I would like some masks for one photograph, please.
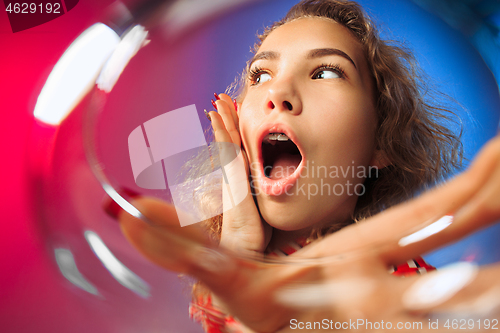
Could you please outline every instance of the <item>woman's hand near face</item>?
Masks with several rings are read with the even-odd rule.
[[[243,179],[229,179],[229,183],[233,183],[240,187],[247,187],[238,189],[244,191],[248,194],[241,202],[236,204],[233,208],[227,209],[226,205],[231,202],[228,198],[230,189],[227,185],[223,187],[224,205],[223,209],[224,211],[220,245],[234,251],[252,255],[263,253],[269,243],[272,228],[262,220],[253,198],[248,179],[249,175],[248,166],[248,162],[245,151],[241,148],[241,152],[246,169],[239,172],[225,173],[227,177],[238,177]],[[238,115],[234,104],[229,96],[225,94],[219,94],[220,99],[216,101],[218,112],[210,112],[211,121],[216,141],[219,143],[225,142],[234,144],[234,148],[241,147],[241,139],[238,127]],[[220,151],[221,155],[229,155],[228,160],[232,161],[234,156],[238,153],[233,150],[231,145],[220,145]]]

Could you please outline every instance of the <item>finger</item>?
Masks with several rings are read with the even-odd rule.
[[[241,143],[241,137],[239,133],[239,117],[236,111],[234,103],[231,99],[231,97],[226,94],[218,94],[219,98],[228,104],[231,111],[231,114],[234,122],[237,134],[238,139]],[[245,168],[247,175],[249,172],[249,168],[248,159],[245,151],[243,151],[243,147],[241,147],[245,161]],[[238,145],[238,143],[234,141],[236,145]]]
[[[226,94],[219,94],[220,99],[223,100],[230,106],[231,114],[233,118],[234,124],[235,124],[237,129],[239,130],[239,117],[237,112],[235,108],[234,102],[231,98],[231,97]]]
[[[233,143],[234,144],[226,144],[218,146],[221,159],[221,165],[230,168],[234,166],[236,171],[240,169],[244,172],[236,172],[233,173],[236,178],[234,181],[238,184],[244,184],[246,189],[248,186],[248,162],[247,157],[243,150],[242,151],[238,145]],[[234,142],[226,128],[222,115],[212,111],[210,114],[212,118],[212,124],[214,131],[215,138],[217,142]],[[242,163],[236,163],[237,165],[230,164],[240,154],[242,155]],[[241,168],[235,168],[239,165]],[[238,138],[239,134],[237,134]]]
[[[456,213],[454,224],[462,226],[463,231],[471,231],[479,227],[484,226],[496,221],[500,220],[500,136],[489,144],[484,150],[482,158],[488,160],[487,167],[471,169],[472,173],[485,173],[489,175],[487,182],[483,186],[469,202]],[[475,175],[474,176],[479,177],[482,175]]]
[[[220,144],[216,145],[219,152],[219,155],[221,166],[225,166],[231,163],[231,161],[234,161],[241,151],[240,146],[233,143],[233,139],[228,131],[227,132],[226,126],[222,117],[219,113],[212,111],[210,114],[212,121],[212,127],[214,131],[215,140]],[[229,181],[224,173],[225,180],[226,185]],[[244,178],[246,179],[246,175]],[[239,133],[238,136],[239,139]]]
[[[238,145],[234,144],[233,140],[227,130],[221,114],[215,112],[211,112],[212,120],[212,124],[216,141],[220,143],[217,146],[224,179],[223,188],[223,206],[224,211],[235,205],[233,196],[244,197],[250,192],[249,187],[245,156],[241,156],[243,152]]]
[[[396,264],[423,253],[463,236],[469,231],[471,227],[453,223],[439,232],[425,236],[417,241],[401,245],[400,240],[423,230],[447,214],[453,213],[466,204],[489,180],[490,175],[497,166],[496,155],[496,148],[499,143],[497,139],[486,147],[479,155],[475,162],[467,172],[459,176],[447,184],[433,190],[410,202],[396,206],[361,223],[344,229],[326,238],[315,246],[308,247],[303,251],[303,255],[321,256],[327,253],[331,254],[351,252],[369,251],[373,254],[375,253],[385,260],[387,264]]]
[[[410,234],[399,240],[397,246],[392,249],[393,253],[405,254],[405,244],[409,244],[407,251],[414,256],[416,252],[424,253],[443,245],[459,239],[500,219],[500,207],[499,203],[500,181],[500,137],[497,137],[486,145],[480,152],[468,171],[462,175],[460,181],[456,179],[454,185],[443,198],[433,197],[429,198],[443,201],[460,203],[457,208],[450,208],[450,212],[454,215],[453,220],[439,219],[435,222],[417,228]],[[453,188],[464,193],[453,195]]]
[[[226,103],[223,99],[216,101],[218,112],[221,116],[223,120],[225,127],[231,138],[233,143],[239,147],[241,145],[241,141],[238,129],[236,128],[236,124],[231,111],[231,104]]]
[[[469,317],[495,318],[500,312],[500,283],[498,278],[500,274],[500,265],[498,264],[480,269],[471,263],[462,262],[448,266],[436,272],[429,273],[408,284],[402,296],[402,304],[409,312],[426,313],[432,312],[444,318],[456,317],[457,313]]]
[[[403,262],[428,250],[428,246],[422,242],[414,243],[403,248],[399,245],[399,241],[404,237],[408,236],[426,227],[436,221],[441,217],[455,210],[469,199],[476,189],[471,187],[465,176],[461,176],[451,183],[435,190],[413,201],[396,206],[357,224],[352,225],[326,237],[322,240],[303,249],[300,255],[319,257],[328,254],[332,255],[341,254],[345,255],[350,254],[356,256],[368,253],[382,257],[388,265]],[[468,190],[463,188],[469,186]]]
[[[220,114],[212,110],[209,114],[211,118],[211,122],[214,133],[215,139],[218,142],[232,142],[232,138],[231,137],[226,129],[224,122]]]

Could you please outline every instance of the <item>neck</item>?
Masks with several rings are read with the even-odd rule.
[[[311,236],[312,231],[310,227],[306,229],[296,230],[292,231],[288,231],[277,229],[273,229],[272,236],[270,241],[267,247],[267,252],[270,252],[276,249],[281,249],[285,245],[295,241],[301,237],[307,238]]]

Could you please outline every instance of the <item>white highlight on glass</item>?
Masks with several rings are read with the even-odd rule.
[[[81,273],[78,269],[75,262],[74,257],[70,250],[61,248],[56,248],[54,252],[56,261],[59,268],[64,277],[76,286],[94,295],[100,296],[100,295],[96,287],[89,282]]]
[[[148,33],[143,26],[136,25],[124,35],[114,51],[104,66],[97,80],[97,85],[99,89],[109,93],[112,89],[123,71],[131,59],[139,50],[143,46],[147,44],[146,40]]]
[[[476,276],[479,268],[474,264],[466,262],[460,262],[448,266],[437,272],[430,273],[422,277],[413,284],[403,295],[402,301],[406,308],[411,309],[420,309],[438,305],[450,299],[459,291],[469,284]]]
[[[399,240],[398,244],[401,246],[406,246],[413,243],[420,241],[429,237],[443,230],[453,223],[453,216],[449,215],[446,215],[435,222],[424,228],[414,233]]]
[[[96,23],[83,32],[68,48],[54,67],[47,80],[37,100],[34,112],[34,116],[38,119],[48,124],[57,125],[61,123],[94,85],[96,78],[105,62],[118,44],[120,40],[119,36],[109,27],[101,23]]]
[[[107,195],[111,197],[111,199],[115,201],[121,208],[131,215],[139,219],[144,219],[144,217],[140,211],[128,201],[119,194],[116,191],[112,186],[106,183],[103,183],[102,186]]]
[[[145,282],[139,277],[119,261],[108,248],[97,234],[91,231],[86,231],[85,236],[90,246],[96,255],[98,257],[105,267],[117,281],[125,287],[145,298],[150,297],[150,288],[146,282]]]

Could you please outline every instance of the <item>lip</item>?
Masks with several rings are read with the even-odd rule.
[[[272,123],[261,125],[257,135],[258,141],[257,140],[258,148],[258,160],[260,168],[258,174],[259,182],[262,192],[271,196],[279,196],[287,193],[287,192],[297,181],[300,176],[306,161],[305,155],[300,143],[297,138],[297,137],[290,127],[282,123]],[[265,176],[262,149],[263,139],[270,133],[284,133],[296,145],[301,155],[302,159],[297,168],[292,174],[286,177],[276,180],[271,179]]]

